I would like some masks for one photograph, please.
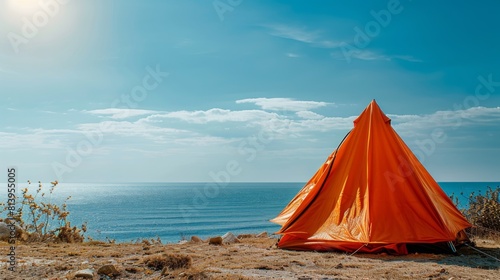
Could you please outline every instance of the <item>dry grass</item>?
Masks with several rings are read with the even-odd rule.
[[[192,259],[190,256],[173,254],[166,254],[168,255],[161,254],[153,255],[145,257],[142,259],[141,263],[143,263],[148,267],[155,270],[161,270],[165,268],[170,270],[174,270],[182,268],[190,268],[192,264]]]
[[[111,244],[95,242],[76,244],[37,243],[17,246],[16,253],[19,263],[17,272],[11,273],[2,268],[0,279],[61,279],[70,278],[77,270],[89,268],[95,270],[104,265],[113,264],[121,273],[118,279],[354,279],[483,279],[496,279],[500,272],[500,263],[486,257],[467,247],[461,248],[458,256],[445,254],[414,254],[403,256],[360,254],[349,256],[343,253],[333,252],[324,253],[288,251],[275,248],[276,239],[267,238],[244,238],[241,243],[219,246],[211,246],[206,243],[173,244],[168,245],[150,244],[147,251],[142,249],[145,244]],[[500,243],[490,240],[478,240],[477,245],[479,249],[493,256],[500,257]],[[0,243],[0,252],[6,252],[8,243]]]

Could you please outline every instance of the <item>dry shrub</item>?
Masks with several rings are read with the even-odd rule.
[[[102,241],[96,240],[90,240],[84,243],[87,245],[94,246],[100,245],[104,245],[108,244]]]
[[[68,221],[65,225],[59,228],[59,232],[57,236],[57,240],[62,242],[69,243],[79,243],[83,242],[84,238],[84,237],[80,229],[76,227],[71,227],[70,223]],[[83,228],[84,232],[86,230],[85,225],[83,225],[84,229]]]
[[[21,190],[22,197],[12,218],[21,229],[26,237],[19,238],[28,242],[64,242],[73,243],[82,242],[84,238],[82,233],[86,232],[86,224],[82,224],[81,228],[71,227],[68,219],[69,213],[66,202],[71,198],[66,198],[60,206],[52,202],[52,195],[59,182],[57,181],[51,182],[51,186],[47,192],[44,188],[41,182],[38,182],[38,187],[32,195],[27,188]],[[0,203],[0,216],[5,213],[9,213],[7,205]],[[31,181],[27,182],[31,185]]]
[[[186,273],[186,279],[191,280],[207,280],[212,278],[203,271],[198,271],[196,272],[190,273]]]
[[[181,268],[190,268],[192,264],[192,259],[190,256],[173,254],[168,254],[164,255],[153,255],[145,257],[142,261],[146,266],[150,268],[158,271],[166,268],[170,270],[173,270]]]
[[[489,186],[486,192],[483,196],[480,191],[477,195],[473,193],[469,196],[469,208],[463,211],[464,214],[469,221],[476,226],[483,229],[487,232],[493,232],[500,233],[500,187],[493,189]],[[483,235],[481,230],[477,232],[481,235]]]

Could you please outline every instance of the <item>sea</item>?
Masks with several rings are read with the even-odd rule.
[[[44,201],[59,204],[66,203],[70,214],[68,218],[72,225],[78,226],[85,222],[87,226],[86,236],[97,240],[121,242],[135,242],[142,239],[159,239],[164,243],[174,243],[194,235],[204,238],[220,235],[230,232],[235,234],[267,232],[271,234],[279,230],[280,226],[268,221],[278,214],[304,185],[304,183],[290,183],[231,183],[227,184],[205,183],[122,183],[106,184],[62,183],[56,186],[52,194],[48,192],[51,184],[43,184]],[[500,185],[500,182],[439,182],[441,188],[449,195],[454,195],[458,200],[458,208],[467,208],[468,198],[471,193],[485,192],[489,186],[494,188]],[[30,184],[30,194],[36,191],[38,184]],[[6,201],[6,192],[0,192],[0,201]],[[28,185],[22,183],[18,188],[18,196],[21,189]]]

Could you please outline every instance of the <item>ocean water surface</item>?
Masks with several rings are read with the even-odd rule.
[[[204,238],[217,235],[222,235],[229,231],[235,234],[243,233],[276,232],[281,227],[270,222],[288,203],[302,187],[305,183],[231,183],[224,186],[218,186],[212,183],[128,183],[106,184],[82,184],[61,184],[57,186],[51,198],[51,202],[61,203],[66,197],[72,196],[67,202],[70,213],[69,219],[75,226],[87,221],[88,230],[86,235],[95,239],[104,240],[108,238],[121,242],[134,241],[140,238],[159,238],[164,242],[176,242],[183,238],[189,238],[192,234]],[[459,207],[466,207],[469,194],[480,191],[484,193],[488,186],[495,187],[500,185],[498,182],[443,182],[439,185],[449,195],[454,194],[459,200]],[[32,184],[29,189],[36,190],[38,184]],[[51,184],[45,184],[44,189],[48,190]],[[1,193],[0,199],[4,200],[5,194]],[[20,188],[26,187],[26,184],[21,184]]]

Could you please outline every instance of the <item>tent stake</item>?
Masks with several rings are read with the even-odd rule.
[[[448,241],[448,243],[453,253],[457,253],[457,251],[455,247],[452,242],[453,241]]]

